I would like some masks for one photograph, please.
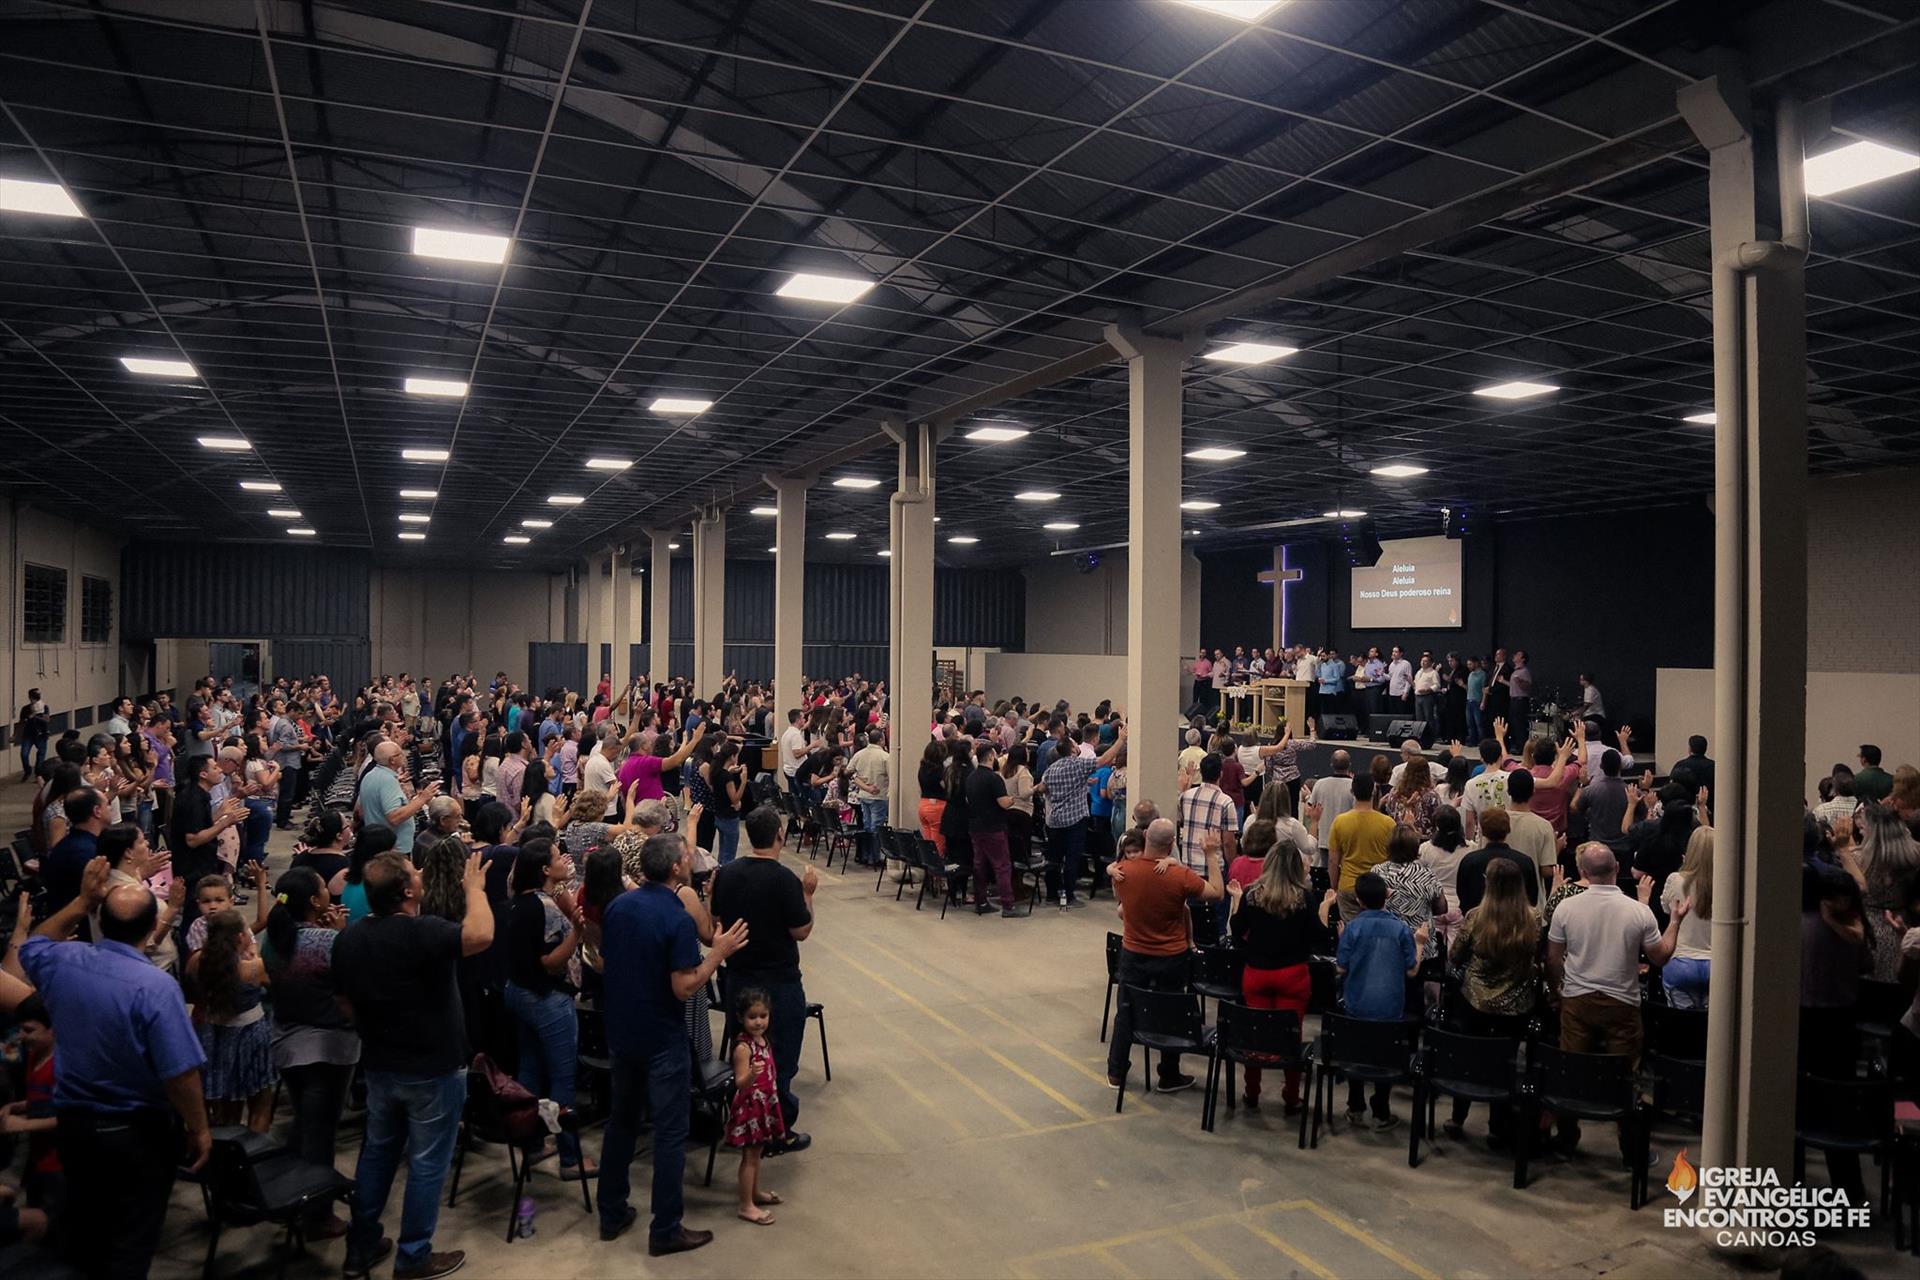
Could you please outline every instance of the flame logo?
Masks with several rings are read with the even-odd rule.
[[[1698,1188],[1698,1177],[1695,1168],[1686,1158],[1686,1152],[1683,1147],[1676,1156],[1666,1182],[1667,1189],[1683,1204]]]

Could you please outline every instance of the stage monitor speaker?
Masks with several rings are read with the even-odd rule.
[[[1373,567],[1384,554],[1371,518],[1362,518],[1357,520],[1343,521],[1340,526],[1340,538],[1350,567]]]
[[[1375,742],[1398,742],[1402,738],[1394,736],[1394,726],[1402,722],[1400,717],[1390,714],[1374,714],[1369,716],[1368,737]]]
[[[1329,739],[1345,741],[1359,741],[1359,726],[1355,718],[1349,715],[1336,713],[1322,716],[1317,725],[1319,736]]]
[[[1390,740],[1398,742],[1413,739],[1419,741],[1423,748],[1432,746],[1432,729],[1428,721],[1398,719],[1393,721],[1388,730]]]

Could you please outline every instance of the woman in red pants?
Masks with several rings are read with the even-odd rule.
[[[944,742],[936,738],[928,742],[918,769],[917,777],[920,797],[918,811],[921,835],[934,845],[944,859],[945,853],[945,840],[940,828],[947,800],[944,776],[947,753]]]
[[[1311,992],[1308,957],[1329,954],[1336,944],[1326,919],[1336,897],[1330,890],[1317,906],[1311,902],[1307,867],[1291,842],[1274,845],[1265,857],[1260,877],[1247,889],[1238,882],[1229,882],[1231,937],[1244,958],[1242,986],[1245,1003],[1251,1008],[1292,1010],[1303,1023]],[[1285,1115],[1296,1115],[1302,1106],[1300,1072],[1287,1071],[1283,1093]],[[1245,1068],[1245,1106],[1258,1109],[1262,1069],[1250,1063]]]

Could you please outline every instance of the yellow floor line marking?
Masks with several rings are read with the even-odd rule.
[[[1175,1242],[1197,1262],[1222,1280],[1239,1280],[1238,1274],[1223,1260],[1208,1251],[1187,1235],[1183,1233],[1173,1236]]]
[[[1335,1274],[1258,1223],[1261,1216],[1282,1211],[1306,1211],[1322,1219],[1421,1280],[1440,1280],[1439,1276],[1313,1200],[1297,1199],[1274,1202],[1165,1227],[1145,1229],[1105,1239],[1028,1254],[1015,1261],[1024,1268],[1043,1261],[1091,1256],[1104,1257],[1112,1250],[1135,1244],[1178,1237],[1229,1224],[1242,1226],[1321,1280],[1337,1280]]]
[[[1339,1214],[1313,1201],[1300,1202],[1299,1206],[1367,1246],[1377,1253],[1421,1280],[1441,1280],[1438,1275],[1409,1258],[1364,1229],[1352,1223]]]
[[[893,994],[939,1025],[973,1043],[990,1058],[1053,1101],[1083,1119],[1091,1119],[1095,1114],[1057,1090],[1003,1054],[982,1043],[970,1033],[877,972],[861,964],[843,950],[823,941],[820,945],[837,956],[850,967]],[[1001,1110],[1007,1111],[999,1102],[967,1078],[956,1073],[970,1088]]]
[[[1124,1280],[1136,1280],[1138,1274],[1106,1249],[1096,1246],[1088,1252]]]
[[[1117,1115],[1097,1116],[1091,1119],[1066,1121],[1053,1124],[1038,1126],[1025,1130],[972,1137],[953,1145],[969,1145],[1035,1137],[1128,1120],[1128,1115]]]
[[[904,1093],[930,1114],[950,1125],[962,1139],[975,1137],[960,1121],[951,1108],[940,1107],[888,1061],[883,1058],[878,1065]],[[911,1043],[909,1037],[901,1036],[902,1040]]]
[[[933,980],[945,983],[952,989],[970,998],[966,1008],[979,1012],[1004,1028],[1015,1033],[1074,1070],[1103,1085],[1108,1082],[1104,1070],[1096,1071],[979,1001],[984,998],[982,994],[955,986],[951,981],[923,969],[870,939],[860,938],[860,942],[902,968]],[[1027,1076],[1029,1080],[1077,1115],[1090,1119],[1093,1114],[1081,1105],[1053,1091],[1033,1077]],[[1142,1100],[1134,1104],[1150,1114],[1156,1109]],[[931,1013],[924,1005],[914,1002],[916,1007]],[[902,998],[912,1000],[901,992]]]
[[[911,1048],[929,1063],[937,1067],[994,1109],[1013,1122],[1021,1131],[1034,1128],[1034,1124],[1008,1106],[987,1089],[943,1057],[917,1041],[909,1039]]]
[[[858,1103],[845,1110],[883,1146],[885,1155],[905,1155],[905,1150],[894,1137],[883,1129],[868,1115],[866,1106]]]
[[[1239,1224],[1248,1231],[1291,1260],[1299,1267],[1322,1280],[1337,1280],[1337,1276],[1310,1256],[1299,1250],[1274,1233],[1249,1220]]]

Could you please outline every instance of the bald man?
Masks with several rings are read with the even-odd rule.
[[[1130,830],[1120,843],[1121,858],[1110,873],[1124,931],[1117,973],[1120,989],[1108,1054],[1108,1084],[1123,1089],[1131,1058],[1133,1013],[1127,992],[1132,986],[1158,991],[1185,991],[1189,978],[1189,899],[1214,903],[1224,897],[1217,836],[1210,835],[1204,844],[1205,878],[1180,863],[1174,853],[1176,834],[1174,822],[1158,817],[1147,825],[1142,841]],[[1190,1088],[1195,1078],[1181,1073],[1179,1055],[1162,1053],[1156,1086],[1162,1092]]]
[[[394,831],[396,851],[410,857],[414,846],[415,815],[439,793],[440,783],[437,779],[418,789],[410,799],[398,776],[398,769],[403,755],[402,748],[392,740],[383,740],[374,747],[374,766],[367,771],[360,784],[357,808],[362,826],[369,828],[386,828]]]
[[[125,884],[110,888],[109,865],[103,856],[86,865],[80,894],[41,925],[20,949],[20,963],[59,1028],[60,1046],[53,1098],[70,1205],[81,1206],[92,1228],[67,1232],[66,1259],[80,1275],[145,1276],[155,1251],[181,1154],[179,1124],[186,1126],[185,1164],[197,1172],[210,1152],[210,1133],[202,1095],[201,1068],[206,1060],[176,981],[152,965],[141,949],[157,926],[157,902],[144,886]],[[92,910],[99,913],[101,938],[93,945],[65,941]]]

